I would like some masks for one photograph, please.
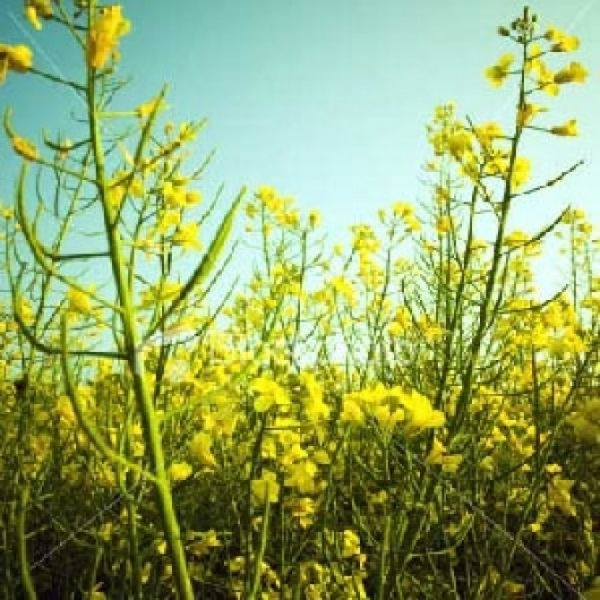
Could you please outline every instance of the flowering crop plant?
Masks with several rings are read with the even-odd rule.
[[[567,165],[548,180],[537,179],[534,158],[521,152],[527,136],[550,136],[560,144],[579,134],[576,117],[559,123],[551,117],[552,98],[587,80],[586,67],[567,57],[578,50],[579,39],[553,26],[542,26],[530,9],[498,32],[509,48],[484,74],[489,83],[514,95],[517,105],[509,121],[473,123],[451,103],[438,106],[427,129],[432,155],[426,164],[428,201],[418,206],[400,200],[378,211],[372,223],[355,224],[349,248],[328,244],[316,210],[303,214],[293,199],[266,185],[226,200],[220,188],[206,201],[203,177],[211,158],[191,165],[191,147],[205,122],[167,122],[165,90],[127,110],[118,103],[126,83],[119,75],[121,38],[133,34],[124,7],[90,0],[25,0],[24,15],[32,29],[59,28],[80,53],[79,76],[69,79],[42,71],[28,46],[0,44],[0,81],[7,86],[16,76],[76,93],[83,104],[69,134],[47,131],[36,141],[20,135],[18,106],[3,113],[4,131],[21,163],[12,200],[1,207],[4,246],[2,269],[9,288],[0,318],[0,490],[0,597],[8,599],[65,598],[181,598],[265,600],[591,598],[597,572],[600,512],[600,401],[597,388],[600,318],[599,240],[581,208],[569,207],[536,232],[510,229],[512,211],[573,174],[582,163]],[[535,261],[551,244],[560,245],[569,265],[562,291],[548,298],[536,288]],[[228,264],[236,252],[235,226],[242,220],[257,257],[248,281],[230,281]]]

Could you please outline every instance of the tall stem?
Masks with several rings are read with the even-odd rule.
[[[122,242],[115,213],[107,200],[108,183],[106,177],[105,158],[98,114],[96,108],[96,71],[88,66],[87,85],[87,99],[90,136],[95,166],[96,184],[102,207],[105,231],[107,238],[114,281],[121,309],[120,318],[123,332],[124,350],[133,382],[133,392],[141,417],[144,437],[154,478],[153,482],[164,535],[169,549],[172,562],[175,587],[181,600],[194,600],[193,591],[187,568],[186,557],[165,464],[164,451],[157,416],[145,375],[145,369],[139,353],[139,343],[136,324],[136,314],[132,292],[127,275]],[[92,0],[89,5],[89,26],[93,23],[96,2]]]

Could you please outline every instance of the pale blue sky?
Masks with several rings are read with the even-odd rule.
[[[167,81],[170,85],[169,102],[173,120],[209,117],[209,126],[199,143],[200,150],[219,149],[206,184],[213,189],[223,181],[232,196],[243,183],[253,188],[262,183],[272,184],[285,194],[295,196],[302,207],[321,209],[331,239],[340,239],[350,223],[374,218],[377,209],[399,199],[415,200],[427,198],[420,167],[429,155],[424,129],[436,104],[454,99],[460,115],[470,115],[475,121],[507,118],[514,105],[514,88],[490,89],[481,72],[511,47],[494,31],[523,12],[523,3],[512,0],[256,0],[174,0],[170,3],[124,0],[124,13],[133,21],[133,32],[123,39],[121,73],[133,75],[133,84],[121,101],[123,109],[148,99]],[[577,115],[583,135],[575,140],[532,134],[525,148],[533,160],[535,181],[539,182],[583,157],[587,164],[559,189],[529,199],[517,213],[515,225],[529,230],[552,216],[568,201],[584,207],[597,221],[600,216],[596,194],[600,187],[600,171],[596,148],[600,133],[600,0],[543,0],[532,6],[544,25],[551,23],[581,37],[582,47],[576,54],[561,57],[566,61],[581,60],[591,73],[586,86],[567,86],[558,99],[547,102],[556,109],[546,119],[550,126]],[[47,85],[26,76],[11,76],[0,90],[0,109],[13,105],[15,127],[35,139],[41,127],[66,126],[70,110],[77,107],[77,97],[67,94],[54,95]],[[37,34],[21,18],[22,0],[3,0],[0,9],[0,43],[35,43],[36,65],[50,72],[77,72],[71,48],[51,24]],[[16,164],[4,139],[0,143],[0,199],[9,204]]]

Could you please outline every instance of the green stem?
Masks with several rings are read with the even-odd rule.
[[[30,490],[29,484],[23,483],[19,491],[17,505],[16,526],[17,530],[16,533],[20,574],[26,600],[36,600],[37,596],[31,575],[28,557],[26,539],[26,511],[29,500]]]
[[[255,600],[260,589],[262,569],[262,564],[266,548],[268,536],[268,527],[270,516],[270,502],[267,500],[264,508],[258,549],[253,558],[253,570],[252,579],[248,593],[247,600]]]
[[[133,390],[137,405],[141,415],[144,437],[154,477],[154,484],[158,507],[166,542],[168,546],[173,569],[174,585],[180,600],[193,600],[194,594],[187,567],[185,552],[165,464],[164,451],[157,416],[148,385],[143,363],[138,353],[139,343],[136,324],[136,313],[128,280],[122,242],[113,211],[107,199],[108,188],[105,167],[105,157],[96,105],[96,83],[95,70],[88,66],[87,85],[87,99],[90,134],[96,169],[96,184],[102,205],[105,230],[108,240],[112,270],[119,302],[122,309],[120,316],[123,332],[125,353],[133,381]],[[92,0],[89,7],[90,28],[96,11],[96,3]]]
[[[392,527],[392,515],[388,512],[385,517],[384,522],[384,528],[383,537],[381,543],[379,562],[377,570],[377,585],[376,600],[385,600],[387,573],[387,558],[389,553],[390,539]]]

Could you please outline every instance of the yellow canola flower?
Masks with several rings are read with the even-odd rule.
[[[205,532],[189,532],[188,535],[193,541],[187,546],[189,552],[196,557],[201,557],[205,555],[213,548],[221,547],[222,545],[215,530],[212,529]]]
[[[88,64],[91,68],[98,69],[102,68],[112,55],[116,53],[119,38],[128,33],[130,29],[130,22],[122,16],[122,6],[118,5],[114,5],[101,8],[90,28],[88,35],[87,52],[87,58]]]
[[[408,430],[417,433],[425,429],[442,427],[445,423],[445,416],[443,412],[433,408],[428,398],[413,390],[410,394],[404,394],[401,402],[409,415],[408,424]]]
[[[308,218],[309,226],[312,230],[318,228],[322,221],[322,217],[320,212],[314,209],[309,211]]]
[[[312,423],[316,423],[328,419],[331,409],[323,400],[323,391],[315,376],[311,373],[305,372],[299,376],[306,390],[307,395],[303,402],[303,408],[307,419]]]
[[[559,126],[555,126],[550,129],[550,132],[555,135],[562,136],[569,136],[576,137],[578,134],[577,122],[576,119],[571,119],[564,124]]]
[[[260,503],[274,503],[279,500],[280,486],[277,481],[277,477],[275,473],[267,470],[263,470],[262,478],[251,481],[251,490],[255,500]]]
[[[9,70],[20,73],[24,73],[31,69],[33,65],[33,56],[31,50],[26,46],[22,45],[12,46],[0,43],[0,83],[1,85],[4,81]]]
[[[198,432],[191,441],[189,447],[189,454],[191,458],[202,466],[212,468],[216,466],[217,462],[212,450],[212,438],[207,432]]]
[[[94,311],[92,305],[91,300],[89,295],[75,288],[70,288],[67,293],[68,309],[73,312],[84,315],[91,315]]]
[[[459,160],[466,154],[472,152],[472,134],[464,129],[451,135],[447,142],[447,147],[449,152],[455,159]]]
[[[552,42],[551,51],[556,52],[569,52],[577,50],[580,44],[579,38],[576,36],[567,34],[553,26],[549,26],[544,36],[548,41]]]
[[[572,62],[566,67],[554,74],[554,84],[577,83],[582,83],[586,80],[588,73],[586,69],[578,62]]]
[[[548,109],[540,105],[529,103],[525,103],[519,109],[517,117],[517,121],[518,125],[522,127],[527,125],[534,119],[536,115],[542,112],[546,112]]]
[[[293,518],[297,519],[299,526],[305,529],[313,523],[313,516],[316,510],[315,501],[309,497],[303,497],[299,498],[291,498],[286,501],[286,506]]]
[[[39,157],[39,153],[37,148],[34,143],[27,139],[16,135],[11,137],[12,147],[16,154],[28,161],[37,161]]]
[[[586,402],[579,410],[568,417],[568,421],[573,428],[577,439],[589,444],[595,444],[600,443],[600,398],[594,398]]]
[[[359,403],[356,399],[354,394],[346,394],[344,397],[342,407],[342,411],[339,418],[344,422],[356,423],[356,424],[364,422],[365,416]]]
[[[72,404],[68,396],[62,394],[58,399],[55,407],[56,413],[60,418],[62,420],[70,424],[75,424],[77,420]]]
[[[198,224],[194,222],[191,222],[180,226],[173,236],[172,240],[173,244],[180,246],[186,249],[202,250],[202,245],[198,238],[199,237]]]
[[[285,389],[275,382],[267,378],[259,377],[254,380],[250,386],[250,390],[258,395],[253,403],[255,412],[265,412],[274,406],[288,406],[290,403],[289,395]]]
[[[19,73],[23,73],[31,69],[33,65],[33,57],[31,49],[25,45],[7,46],[9,45],[0,44],[0,61],[4,56],[8,62],[8,68]]]
[[[400,422],[409,434],[418,433],[424,429],[442,427],[445,422],[445,416],[443,412],[433,409],[429,399],[415,391],[406,392],[399,387],[387,389],[379,383],[376,387],[346,394],[343,398],[341,420],[357,424],[363,423],[367,415],[372,416],[383,429],[390,430]]]
[[[525,72],[529,73],[533,70],[538,72],[543,52],[539,44],[532,44],[525,62]]]
[[[349,558],[360,555],[360,539],[357,533],[351,530],[344,530],[342,534],[342,554],[343,558]]]
[[[438,234],[443,235],[448,233],[452,230],[453,224],[452,219],[448,216],[445,215],[438,218],[436,222],[436,230]]]
[[[314,493],[316,489],[315,482],[315,477],[317,476],[318,470],[316,463],[309,459],[305,459],[288,466],[286,470],[285,485],[287,487],[293,488],[303,495]]]
[[[190,477],[193,471],[191,465],[186,462],[178,462],[170,465],[168,472],[169,477],[173,482],[184,481]]]
[[[501,56],[496,64],[490,67],[485,70],[485,76],[494,87],[499,87],[502,85],[509,74],[510,68],[514,60],[514,55],[511,53],[506,53]]]
[[[181,215],[180,211],[176,210],[165,210],[162,214],[157,224],[157,229],[158,233],[163,234],[167,232],[171,228],[180,224],[181,220]]]
[[[475,133],[482,147],[489,148],[495,140],[504,136],[505,134],[499,123],[491,121],[475,127]]]
[[[25,10],[25,15],[27,19],[34,28],[38,31],[42,29],[42,25],[37,12],[33,6],[27,6]]]
[[[32,304],[30,300],[24,297],[18,297],[16,303],[16,311],[19,316],[23,322],[27,325],[32,325],[35,321],[35,313],[33,309]]]
[[[571,490],[575,482],[574,480],[563,479],[559,477],[555,477],[549,482],[547,491],[548,505],[549,508],[557,508],[564,514],[568,516],[576,516],[576,508],[572,505]]]
[[[37,30],[41,30],[42,28],[40,17],[44,19],[50,19],[53,14],[52,6],[50,0],[26,0],[25,5],[25,16],[32,26]]]
[[[398,423],[404,422],[406,416],[405,411],[401,408],[394,409],[394,408],[388,405],[380,405],[374,407],[372,410],[372,414],[382,429],[386,432],[392,432]]]
[[[166,108],[166,105],[164,101],[161,97],[156,97],[138,106],[135,110],[136,114],[139,118],[144,119],[148,117],[155,111],[160,112]]]
[[[352,283],[347,278],[342,275],[332,277],[330,284],[331,288],[335,291],[335,293],[342,297],[350,306],[354,306],[356,303],[356,296],[354,288]]]
[[[558,82],[555,81],[555,74],[548,68],[544,62],[540,59],[537,64],[537,83],[540,89],[550,96],[557,96],[559,92]]]
[[[526,157],[517,157],[513,166],[513,170],[511,178],[511,185],[513,190],[517,190],[523,186],[529,180],[531,172],[531,162]]]

